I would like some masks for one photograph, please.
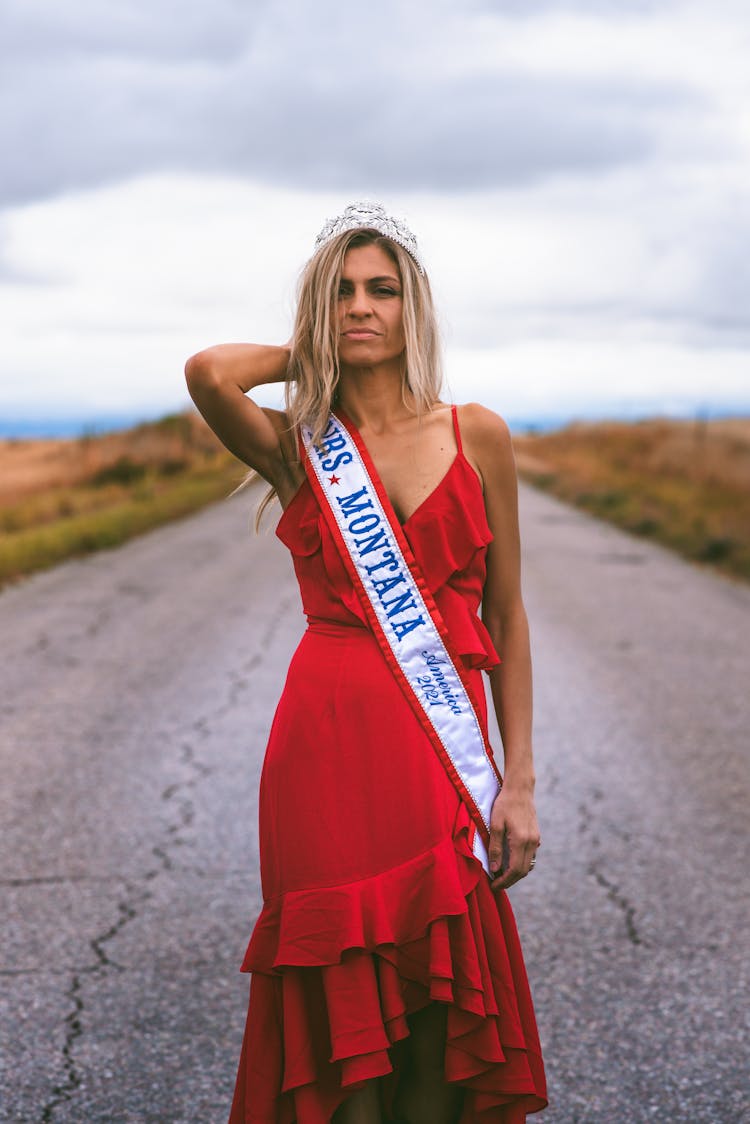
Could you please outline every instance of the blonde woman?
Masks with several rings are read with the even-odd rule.
[[[481,404],[453,406],[442,401],[439,340],[428,278],[413,233],[375,204],[354,204],[324,226],[302,276],[293,339],[284,347],[232,343],[209,348],[188,359],[185,374],[192,399],[224,444],[270,485],[260,510],[275,496],[283,509],[275,533],[291,553],[307,622],[275,714],[260,780],[260,866],[264,902],[242,968],[251,974],[250,999],[230,1123],[324,1124],[519,1122],[546,1105],[544,1070],[522,954],[505,890],[532,870],[540,840],[533,800],[531,664],[528,625],[521,594],[516,473],[508,426]],[[488,674],[503,745],[502,771],[489,748],[483,671]],[[247,394],[271,381],[286,383],[286,410],[263,409]]]

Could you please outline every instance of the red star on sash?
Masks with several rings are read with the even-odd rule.
[[[330,477],[329,478],[329,482],[331,485],[335,485],[339,483],[340,482],[340,478],[334,474]]]

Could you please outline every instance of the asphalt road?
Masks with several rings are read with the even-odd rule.
[[[257,784],[272,713],[303,621],[289,558],[273,535],[250,535],[251,495],[246,493],[110,551],[60,566],[1,593],[0,880],[2,891],[0,1120],[27,1122],[221,1124],[226,1120],[246,1007],[247,979],[237,971],[260,902],[257,869]],[[524,946],[548,1067],[551,1107],[538,1118],[547,1124],[734,1123],[750,1119],[743,942],[747,926],[750,589],[713,575],[522,486],[525,597],[532,627],[538,796],[543,842],[535,873],[511,891]]]

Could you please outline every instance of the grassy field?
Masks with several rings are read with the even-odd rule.
[[[750,418],[699,420],[652,419],[635,422],[574,423],[554,432],[514,438],[519,476],[536,486],[636,534],[665,544],[690,559],[746,580],[750,579]]]
[[[115,433],[69,439],[13,439],[0,441],[0,586],[69,558],[119,544],[140,533],[227,496],[243,479],[248,468],[226,451],[198,414],[188,411]]]
[[[247,468],[224,449],[196,411],[190,410],[120,432],[72,439],[0,439],[0,586],[73,556],[116,545],[140,533],[227,496],[244,478]],[[691,559],[748,580],[750,576],[750,418],[707,421],[650,420],[632,423],[575,423],[550,433],[513,436],[519,475],[530,483],[635,533],[667,545]]]

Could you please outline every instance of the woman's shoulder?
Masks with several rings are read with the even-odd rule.
[[[508,445],[511,439],[509,426],[502,416],[484,405],[476,402],[470,402],[456,405],[457,416],[462,436],[473,444],[490,448],[495,447],[499,444]]]
[[[486,497],[494,488],[513,489],[516,479],[515,459],[509,426],[502,416],[480,403],[471,402],[457,406],[457,417],[466,457],[479,473]]]
[[[517,485],[515,456],[509,427],[505,419],[486,406],[482,406],[477,402],[468,402],[463,406],[458,406],[458,417],[467,458],[479,473],[485,493],[485,506],[499,497],[505,502],[514,495]]]

